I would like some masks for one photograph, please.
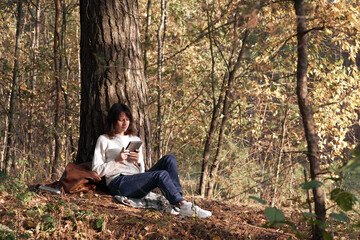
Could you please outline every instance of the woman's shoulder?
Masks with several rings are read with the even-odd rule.
[[[112,139],[108,136],[110,135],[104,134],[103,134],[98,137],[98,141],[108,141]]]
[[[119,139],[133,141],[140,141],[140,138],[137,136],[130,135],[118,136],[111,137],[107,134],[103,134],[98,137],[98,141],[111,141],[115,139]]]
[[[129,140],[132,141],[141,141],[141,139],[137,136],[129,135]]]

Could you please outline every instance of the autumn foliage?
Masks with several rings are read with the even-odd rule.
[[[296,90],[298,57],[297,20],[293,1],[254,1],[250,0],[220,1],[152,1],[138,0],[139,13],[135,17],[139,25],[143,68],[147,89],[147,103],[146,108],[151,125],[151,155],[153,163],[160,154],[171,153],[177,156],[183,186],[187,196],[202,196],[205,204],[216,204],[218,215],[227,209],[223,204],[257,204],[266,218],[256,217],[253,221],[265,221],[255,225],[259,227],[266,222],[270,229],[283,227],[283,236],[304,239],[308,237],[315,220],[312,189],[319,187],[323,189],[327,208],[326,237],[338,238],[337,232],[351,234],[359,231],[359,172],[357,151],[360,137],[359,113],[360,23],[360,4],[358,0],[305,1],[304,7],[307,30],[303,31],[307,38],[307,96],[316,134],[320,171],[316,180],[311,179],[306,138]],[[111,215],[101,214],[91,217],[92,213],[73,207],[69,201],[56,199],[19,190],[15,184],[33,185],[49,183],[51,177],[62,172],[68,162],[75,162],[80,134],[81,73],[80,64],[80,33],[87,29],[80,29],[80,5],[78,1],[68,0],[54,1],[2,0],[0,4],[0,122],[1,161],[2,184],[10,182],[15,190],[0,191],[0,206],[10,199],[31,200],[38,197],[42,202],[20,213],[21,221],[29,225],[23,229],[38,228],[45,232],[55,228],[60,220],[53,215],[61,206],[63,217],[74,222],[63,225],[75,229],[74,221],[85,222],[99,239],[107,237]],[[229,215],[202,223],[208,234],[197,236],[201,239],[217,239],[236,231],[227,231],[224,225],[217,233],[214,229]],[[158,218],[151,211],[146,213],[154,223],[176,232],[169,221],[162,216]],[[2,213],[0,218],[6,220],[0,227],[12,227],[11,217],[17,216],[14,205],[0,209],[14,211],[9,215]],[[125,212],[120,214],[132,214],[139,229],[146,227],[138,213]],[[200,230],[184,224],[183,236]],[[287,221],[296,214],[295,223],[306,222],[298,229]],[[39,212],[42,219],[32,227],[32,215]],[[73,200],[85,205],[84,201],[93,201],[92,197]],[[248,215],[237,218],[251,225]],[[245,208],[235,207],[237,214]],[[146,232],[155,231],[153,224]],[[100,63],[103,56],[96,56]],[[111,208],[110,203],[104,209]]]

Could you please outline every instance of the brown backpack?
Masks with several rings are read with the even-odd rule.
[[[87,163],[78,164],[70,163],[65,167],[65,171],[63,175],[60,180],[60,183],[66,193],[90,192],[94,191],[96,187],[95,183],[101,181],[101,179],[96,172],[91,170],[91,162],[85,162]]]

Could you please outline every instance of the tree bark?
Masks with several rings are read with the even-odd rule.
[[[60,117],[61,93],[60,70],[60,59],[61,57],[59,53],[60,42],[59,35],[59,27],[60,17],[61,5],[60,0],[54,0],[55,8],[55,14],[54,37],[54,43],[53,47],[54,53],[54,74],[55,92],[56,96],[55,101],[55,106],[54,125],[53,134],[55,141],[54,152],[55,150],[51,171],[51,177],[54,181],[59,178],[61,173],[60,162],[60,131],[59,133],[60,125]]]
[[[91,161],[96,141],[99,135],[104,133],[105,118],[108,110],[114,103],[121,102],[129,106],[134,116],[139,136],[143,140],[144,159],[147,167],[151,166],[151,143],[149,114],[147,108],[147,85],[145,80],[138,22],[138,4],[136,0],[125,1],[113,0],[101,0],[97,1],[87,0],[80,0],[81,37],[81,94],[80,117],[80,135],[77,160],[79,162]]]
[[[19,77],[19,68],[20,46],[20,42],[22,34],[23,20],[23,11],[22,6],[23,2],[22,0],[18,0],[17,11],[17,21],[16,32],[15,47],[13,72],[12,85],[10,95],[8,115],[8,124],[7,135],[5,144],[4,168],[5,169],[1,170],[7,174],[11,174],[11,169],[15,167],[14,152],[12,149],[13,145],[13,136],[15,129],[14,130],[15,112],[15,107],[17,96],[17,92]]]
[[[298,51],[297,76],[297,90],[298,102],[303,122],[308,151],[308,158],[310,165],[310,171],[311,179],[319,181],[320,167],[319,157],[318,140],[315,130],[315,124],[307,93],[307,69],[308,63],[307,58],[308,52],[307,48],[308,42],[306,35],[307,26],[306,23],[306,17],[304,7],[304,0],[295,0],[294,6],[297,18],[297,29]],[[315,209],[316,219],[321,223],[314,226],[313,239],[323,239],[322,233],[325,226],[326,216],[326,211],[323,191],[321,187],[313,188],[313,193],[315,205]]]

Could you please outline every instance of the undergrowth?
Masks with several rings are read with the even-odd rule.
[[[61,235],[62,237],[66,236],[70,239],[86,239],[95,232],[106,231],[107,216],[103,214],[96,215],[90,205],[88,210],[84,210],[75,204],[65,201],[59,197],[51,198],[44,202],[37,200],[43,196],[31,190],[25,183],[15,178],[10,178],[2,174],[0,183],[1,209],[0,217],[2,221],[0,225],[0,239],[56,239]],[[3,205],[5,201],[12,204]]]

